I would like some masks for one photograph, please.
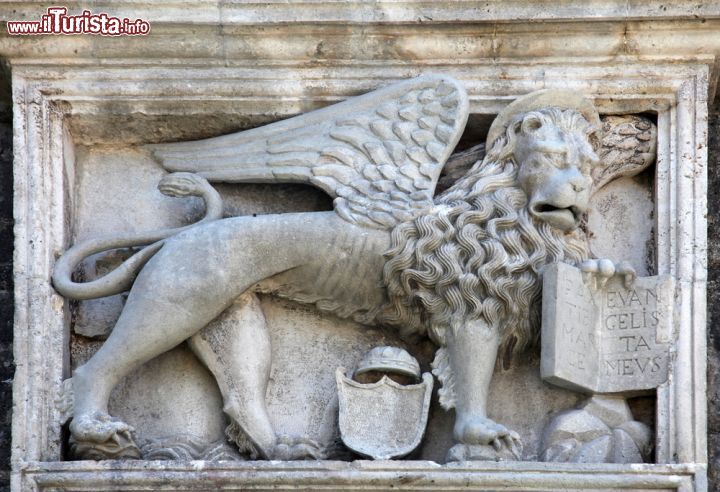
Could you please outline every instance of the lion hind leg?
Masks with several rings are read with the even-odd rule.
[[[235,443],[241,452],[249,454],[251,458],[272,458],[277,439],[268,415],[265,399],[271,364],[271,347],[265,319],[257,296],[252,292],[245,292],[218,318],[188,340],[188,345],[215,377],[224,401],[224,411],[232,421],[226,430],[227,438]]]

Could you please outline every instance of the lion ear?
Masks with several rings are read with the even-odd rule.
[[[521,123],[519,128],[523,133],[528,134],[534,133],[542,127],[543,123],[539,116],[536,114],[531,113],[524,116]]]

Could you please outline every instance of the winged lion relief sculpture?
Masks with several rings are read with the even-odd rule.
[[[129,291],[127,302],[112,332],[101,348],[64,383],[63,411],[69,421],[73,454],[80,459],[140,458],[130,426],[108,414],[110,391],[132,370],[185,341],[216,377],[229,419],[228,437],[250,456],[266,459],[319,458],[322,454],[309,440],[279,440],[268,416],[265,399],[271,361],[269,339],[257,293],[271,293],[366,325],[394,326],[405,335],[428,336],[438,347],[432,368],[443,386],[439,393],[442,407],[456,410],[454,455],[486,460],[490,454],[519,458],[520,435],[487,417],[488,392],[496,361],[523,351],[539,339],[541,276],[544,266],[557,261],[583,265],[588,272],[634,274],[629,267],[591,260],[582,226],[594,184],[642,170],[653,161],[654,127],[641,122],[620,132],[608,127],[612,138],[603,137],[600,117],[588,98],[563,90],[543,90],[518,98],[501,112],[491,126],[484,149],[450,157],[465,128],[470,107],[462,84],[446,76],[430,75],[404,81],[317,111],[247,131],[199,141],[151,146],[155,156],[169,172],[158,186],[169,197],[199,196],[205,201],[205,218],[186,227],[89,240],[71,247],[57,262],[53,277],[54,289],[69,299],[90,299]],[[334,211],[223,218],[223,203],[211,183],[309,183],[333,197]],[[86,283],[73,282],[72,273],[84,258],[100,252],[133,246],[145,247],[108,275]],[[241,302],[245,324],[231,336],[205,327],[232,304]],[[447,160],[455,177],[440,194],[434,194]],[[617,144],[620,133],[633,139],[633,145]],[[614,152],[611,162],[601,159]]]

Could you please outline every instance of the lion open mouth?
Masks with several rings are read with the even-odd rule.
[[[578,206],[560,207],[556,206],[550,203],[538,203],[531,206],[531,211],[536,217],[552,226],[562,230],[568,231],[574,229],[579,223],[583,212]]]

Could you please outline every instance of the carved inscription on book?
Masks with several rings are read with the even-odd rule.
[[[542,338],[542,377],[548,382],[573,389],[601,393],[653,389],[667,380],[672,326],[671,312],[674,299],[673,279],[669,276],[661,276],[638,278],[627,287],[622,276],[616,275],[603,284],[598,284],[594,277],[584,276],[580,270],[565,264],[548,266],[544,274]]]

